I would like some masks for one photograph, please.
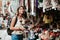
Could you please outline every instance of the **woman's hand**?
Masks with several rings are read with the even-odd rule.
[[[26,29],[23,27],[18,28],[22,31],[24,31]]]

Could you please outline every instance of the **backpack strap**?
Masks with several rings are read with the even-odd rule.
[[[14,28],[17,22],[17,16],[15,20],[14,26]]]

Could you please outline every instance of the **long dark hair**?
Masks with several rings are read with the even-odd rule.
[[[25,10],[25,8],[24,6],[21,6],[17,8],[17,17],[19,14],[19,9],[22,7],[24,10],[24,11],[22,15],[23,15],[23,18],[27,18],[27,14]]]
[[[17,17],[19,14],[19,10],[21,7],[25,10],[24,6],[21,6],[17,8]]]

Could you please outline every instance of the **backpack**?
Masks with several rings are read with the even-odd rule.
[[[11,33],[14,31],[9,29],[11,28],[7,28],[7,34],[11,36]],[[17,17],[16,16],[14,27],[17,21]]]

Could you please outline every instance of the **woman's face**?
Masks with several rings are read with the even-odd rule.
[[[21,15],[25,12],[24,11],[23,7],[20,7],[19,10],[19,15]]]

